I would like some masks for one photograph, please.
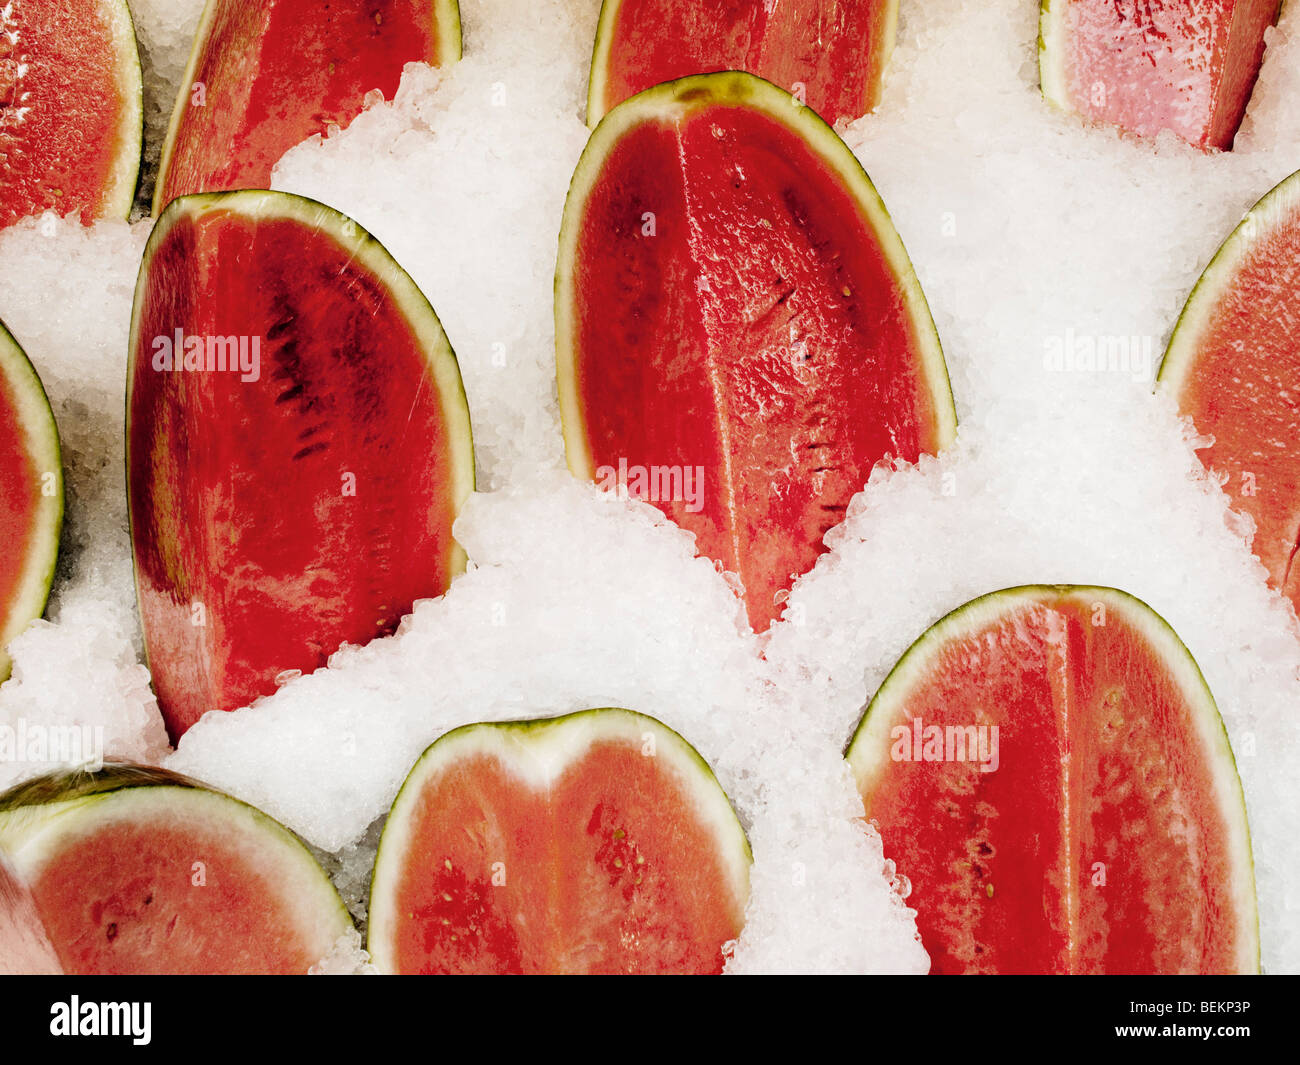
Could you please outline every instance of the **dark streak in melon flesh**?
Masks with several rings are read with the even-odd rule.
[[[175,222],[151,248],[137,300],[138,338],[133,367],[129,437],[132,520],[142,618],[156,689],[172,735],[179,736],[207,710],[236,708],[274,691],[281,671],[316,669],[343,643],[361,644],[390,633],[415,600],[442,595],[461,562],[450,531],[462,488],[473,481],[459,427],[448,427],[443,402],[463,405],[463,395],[448,401],[431,379],[431,359],[451,357],[427,303],[413,311],[432,321],[443,352],[425,351],[404,308],[378,274],[328,234],[292,217],[252,216],[207,205],[219,196],[178,200]],[[261,367],[256,382],[222,371],[159,372],[152,367],[154,337],[171,337],[179,327],[186,335],[261,338]]]
[[[562,256],[558,315],[573,324],[560,335],[562,401],[566,391],[563,368],[571,362],[578,424],[565,423],[572,469],[604,482],[621,462],[630,468],[704,471],[703,499],[646,497],[696,538],[699,550],[742,578],[751,625],[761,632],[779,615],[785,589],[825,551],[823,540],[878,462],[890,457],[911,462],[949,442],[953,421],[946,377],[923,299],[904,297],[902,273],[914,282],[903,251],[886,251],[857,197],[822,151],[848,152],[822,124],[799,128],[744,99],[743,92],[764,92],[769,106],[795,110],[789,98],[745,75],[717,75],[661,87],[621,106],[635,109],[650,97],[677,93],[658,113],[649,109],[609,143],[598,130],[579,169],[600,168],[590,193],[578,203],[572,193],[564,225],[575,233],[570,261]],[[835,148],[806,140],[808,128]],[[622,108],[605,120],[620,122]]]

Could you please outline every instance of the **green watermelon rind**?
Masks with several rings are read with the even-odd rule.
[[[1189,374],[1195,365],[1198,348],[1222,296],[1233,284],[1245,259],[1255,248],[1259,240],[1268,236],[1279,223],[1300,214],[1300,170],[1280,182],[1253,206],[1216,252],[1194,286],[1176,322],[1160,366],[1154,388],[1179,397]]]
[[[609,56],[612,45],[613,27],[621,8],[623,0],[602,0],[593,48],[588,80],[586,123],[593,130],[606,113],[603,109],[603,100],[607,79]]]
[[[1175,676],[1189,706],[1212,771],[1219,808],[1231,834],[1228,847],[1236,866],[1233,889],[1238,914],[1242,915],[1243,936],[1238,953],[1239,971],[1259,972],[1260,943],[1253,853],[1244,793],[1227,730],[1212,693],[1195,658],[1169,623],[1146,603],[1121,589],[1081,585],[1026,585],[987,593],[953,610],[927,629],[898,660],[866,707],[844,753],[860,794],[864,794],[872,781],[889,764],[890,728],[913,683],[931,670],[931,656],[965,634],[977,631],[1020,605],[1078,596],[1090,605],[1098,601],[1123,616],[1141,632]]]
[[[176,138],[194,88],[197,66],[216,15],[217,5],[223,0],[206,0],[198,23],[185,69],[179,83],[176,97],[161,150],[158,169],[155,179],[151,213],[155,217],[159,217],[163,208],[168,205],[161,202],[165,180],[170,169]]]
[[[629,130],[642,121],[669,119],[696,107],[747,104],[790,128],[819,154],[851,193],[890,266],[908,311],[922,372],[932,403],[939,450],[950,445],[956,436],[957,419],[949,375],[935,324],[915,270],[883,202],[862,165],[837,134],[812,108],[798,104],[788,93],[762,78],[738,70],[685,77],[647,89],[612,108],[593,131],[571,181],[563,216],[554,289],[558,393],[569,468],[579,479],[592,480],[595,471],[585,435],[581,400],[577,386],[575,329],[572,314],[574,290],[573,279],[579,224],[588,197],[599,180],[607,154]]]
[[[183,75],[180,82],[161,151],[152,204],[151,215],[158,217],[167,204],[161,202],[166,176],[169,172],[176,139],[194,85],[197,68],[216,16],[216,6],[225,0],[206,0]],[[434,22],[440,31],[438,36],[440,48],[436,66],[443,67],[460,60],[463,54],[463,36],[459,0],[431,0],[430,5],[434,14]]]
[[[1038,32],[1038,62],[1041,94],[1050,105],[1065,111],[1072,111],[1064,79],[1064,69],[1062,59],[1062,48],[1057,46],[1064,34],[1063,17],[1064,0],[1040,0]]]
[[[436,24],[452,32],[446,34],[439,60],[438,67],[445,67],[463,58],[463,25],[458,0],[433,0]]]
[[[127,218],[133,208],[140,179],[144,144],[143,76],[133,18],[126,0],[100,0],[100,6],[113,34],[113,44],[118,57],[117,71],[119,88],[126,106],[119,128],[123,143],[115,158],[101,203],[95,213],[96,218]]]
[[[52,496],[41,494],[35,515],[36,533],[16,597],[3,614],[4,627],[0,632],[0,681],[7,679],[13,666],[7,652],[8,643],[44,614],[56,571],[64,513],[65,499],[60,438],[54,415],[36,369],[4,324],[0,321],[0,374],[12,391],[16,411],[26,442],[25,450],[39,474],[54,474],[56,490]]]
[[[249,839],[261,840],[292,876],[292,883],[276,883],[298,915],[318,914],[322,928],[335,927],[321,944],[326,953],[340,937],[356,929],[347,906],[305,843],[285,826],[256,807],[185,776],[161,768],[125,763],[108,763],[100,771],[74,770],[56,773],[25,782],[0,795],[0,851],[19,875],[30,881],[65,842],[104,817],[166,816],[180,812],[218,817],[232,830],[247,829]]]
[[[438,771],[465,753],[489,750],[502,756],[517,770],[525,753],[536,759],[540,744],[569,740],[546,770],[547,780],[586,751],[592,742],[610,736],[643,738],[647,732],[655,736],[655,757],[667,756],[696,799],[695,810],[712,828],[731,880],[732,895],[743,910],[749,898],[752,851],[734,807],[708,762],[685,738],[656,718],[623,708],[605,707],[538,719],[472,723],[448,731],[426,749],[409,772],[397,794],[381,836],[371,881],[367,949],[380,972],[397,971],[391,952],[395,927],[392,900],[410,841],[411,814],[427,781]]]
[[[377,239],[352,219],[323,203],[290,193],[267,190],[240,190],[194,194],[172,200],[154,226],[142,259],[135,292],[131,324],[126,399],[128,431],[139,344],[143,298],[155,252],[178,221],[212,211],[231,211],[250,219],[289,219],[326,234],[389,289],[424,350],[427,367],[439,392],[445,428],[450,445],[448,459],[454,478],[451,488],[453,513],[458,515],[475,488],[476,476],[471,420],[457,358],[434,309],[415,282]],[[449,581],[465,572],[468,559],[463,547],[453,539],[447,573]],[[127,431],[126,470],[131,470],[130,435]],[[136,563],[136,589],[139,596],[139,567]],[[133,519],[131,533],[134,546],[135,534]]]
[[[608,78],[609,57],[612,46],[614,25],[624,0],[602,0],[588,80],[587,111],[586,120],[589,127],[594,128],[607,112],[603,110],[603,99]],[[898,0],[887,0],[886,20],[891,29],[885,34],[885,49],[881,59],[881,69],[886,68],[895,46]]]

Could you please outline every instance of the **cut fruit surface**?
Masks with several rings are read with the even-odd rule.
[[[556,282],[557,376],[569,466],[574,474],[652,502],[697,538],[698,550],[740,576],[754,629],[768,627],[794,577],[810,568],[874,465],[888,456],[913,461],[950,443],[957,424],[943,356],[920,285],[880,200],[852,153],[821,119],[767,82],[742,72],[687,78],[648,90],[615,108],[596,129],[577,169],[566,204]]]
[[[979,598],[945,617],[918,640],[899,662],[868,706],[847,753],[870,819],[878,824],[887,854],[910,883],[922,941],[937,973],[1234,973],[1258,969],[1258,938],[1252,855],[1242,794],[1229,742],[1212,697],[1191,655],[1166,623],[1143,603],[1115,589],[1067,586],[1014,588]]]
[[[1294,445],[1300,434],[1300,351],[1293,325],[1300,312],[1300,173],[1288,178],[1258,203],[1219,250],[1193,291],[1175,329],[1159,372],[1158,386],[1174,397],[1182,413],[1190,416],[1199,434],[1213,438],[1213,443],[1197,452],[1205,464],[1221,476],[1234,508],[1254,518],[1254,550],[1268,571],[1268,580],[1300,609],[1300,576],[1294,563],[1300,536],[1300,454]]]
[[[146,647],[159,701],[173,739],[210,710],[232,710],[274,691],[283,670],[313,671],[344,643],[361,644],[392,631],[416,600],[441,595],[466,562],[450,531],[456,514],[473,487],[474,469],[468,411],[455,357],[429,303],[385,250],[356,224],[321,204],[286,194],[256,191],[182,197],[159,219],[146,249],[136,293],[128,375],[128,484],[136,574]]]
[[[316,0],[208,0],[173,114],[163,153],[154,203],[155,215],[175,197],[193,193],[269,186],[273,166],[293,146],[334,126],[345,128],[363,110],[366,95],[377,90],[392,101],[406,63],[420,61],[444,67],[461,57],[461,36],[458,0],[336,0],[325,5]]]
[[[664,82],[696,74],[736,70],[758,75],[800,98],[830,123],[857,118],[878,106],[884,71],[894,45],[898,0],[790,0],[777,4],[762,0],[605,0],[601,12],[589,86],[588,123],[593,127],[614,106],[644,90]]]
[[[1148,138],[1167,129],[1200,148],[1230,149],[1254,88],[1265,46],[1264,33],[1276,21],[1280,0],[1043,0],[1040,23],[1040,77],[1044,96],[1056,106]]]
[[[256,809],[170,772],[115,764],[94,774],[81,772],[40,778],[0,795],[0,850],[26,901],[0,920],[29,922],[33,905],[42,927],[34,942],[51,947],[63,972],[71,974],[306,974],[353,927],[346,908],[321,867],[296,837]],[[48,967],[48,957],[40,949],[31,954],[36,968]],[[15,896],[0,889],[0,903]]]
[[[6,650],[10,641],[44,612],[57,560],[64,502],[60,447],[57,427],[45,393],[33,366],[5,327],[0,322],[0,545],[0,682],[10,676],[11,662]]]
[[[126,0],[12,0],[0,7],[0,228],[48,210],[63,216],[74,215],[87,224],[98,218],[127,217],[134,199],[142,149],[142,83],[136,40]]]
[[[368,949],[380,971],[400,973],[711,973],[722,971],[725,945],[740,934],[748,895],[750,855],[745,835],[712,771],[688,743],[656,720],[627,711],[608,708],[537,721],[471,725],[449,732],[427,750],[404,784],[384,829],[372,884]]]

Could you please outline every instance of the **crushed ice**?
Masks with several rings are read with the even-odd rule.
[[[1270,37],[1265,67],[1235,153],[1206,157],[1165,138],[1154,149],[1049,110],[1036,92],[1036,5],[1010,0],[905,2],[882,109],[842,130],[880,189],[915,262],[945,345],[962,423],[958,445],[940,459],[877,472],[830,539],[833,549],[791,593],[787,618],[762,645],[746,632],[725,578],[649,506],[605,497],[565,475],[555,399],[551,305],[556,236],[569,178],[585,141],[582,99],[598,0],[462,0],[466,59],[450,73],[409,66],[396,101],[378,101],[346,131],[293,149],[276,169],[276,186],[314,196],[350,213],[385,243],[431,298],[460,357],[474,420],[481,486],[456,527],[473,563],[444,599],[419,604],[394,637],[335,654],[328,670],[293,679],[249,710],[204,718],[171,757],[147,683],[134,604],[123,489],[122,400],[132,285],[149,222],[74,227],[49,216],[0,233],[5,319],[40,370],[64,437],[69,524],[50,612],[14,643],[15,677],[0,689],[0,721],[98,726],[107,754],[168,763],[259,805],[329,853],[324,859],[355,915],[364,920],[365,885],[381,819],[415,756],[445,729],[461,723],[622,704],[660,717],[701,749],[737,805],[754,847],[753,901],[731,970],[923,972],[928,965],[878,835],[856,819],[862,810],[839,754],[866,700],[907,645],[944,612],[985,591],[1025,582],[1113,583],[1143,598],[1172,623],[1199,661],[1226,717],[1246,790],[1255,843],[1265,969],[1300,971],[1300,633],[1290,606],[1268,590],[1220,487],[1200,471],[1190,430],[1149,387],[1170,329],[1202,266],[1248,207],[1300,161],[1300,16],[1289,6]],[[150,136],[163,129],[201,5],[197,0],[132,0],[145,58]],[[354,936],[315,971],[364,971],[366,958]],[[0,765],[0,787],[45,765]]]

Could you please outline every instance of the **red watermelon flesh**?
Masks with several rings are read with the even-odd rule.
[[[56,564],[63,513],[63,490],[60,447],[56,425],[40,380],[29,360],[0,322],[0,544],[5,545],[0,556],[0,682],[9,676],[11,664],[6,649],[9,642],[44,612]]]
[[[12,0],[0,7],[0,228],[50,209],[60,215],[76,215],[87,224],[100,217],[126,217],[132,205],[138,176],[142,137],[141,73],[131,17],[123,0]]]
[[[1295,445],[1300,419],[1300,351],[1294,325],[1300,310],[1300,176],[1289,177],[1259,203],[1224,244],[1194,289],[1173,335],[1160,371],[1159,386],[1175,398],[1181,412],[1190,416],[1198,432],[1214,442],[1198,452],[1204,463],[1222,477],[1233,506],[1255,520],[1254,550],[1266,568],[1270,585],[1281,590],[1300,609],[1300,576],[1294,564],[1300,537],[1300,458]]]
[[[689,75],[739,69],[759,76],[800,97],[830,123],[854,119],[878,106],[884,71],[894,44],[898,0],[693,0],[605,0],[599,26],[589,89],[588,122],[592,127],[615,105],[652,86]]]
[[[1144,604],[1112,589],[1030,587],[999,592],[968,604],[933,627],[903,658],[870,704],[848,753],[869,817],[879,825],[887,854],[913,886],[909,899],[935,973],[1216,973],[1254,971],[1259,961],[1251,849],[1240,786],[1222,721],[1194,661],[1167,625]]]
[[[41,925],[40,938],[54,953],[63,972],[80,975],[238,973],[303,974],[323,959],[352,926],[347,911],[322,869],[294,836],[255,809],[168,773],[132,767],[112,767],[97,775],[41,778],[0,797],[0,845]],[[48,969],[48,957],[40,951],[22,971]]]
[[[452,537],[451,524],[474,482],[468,414],[455,358],[428,303],[380,245],[343,216],[317,203],[280,193],[246,192],[182,198],[159,221],[146,251],[136,295],[128,403],[128,475],[137,582],[149,664],[169,732],[176,738],[210,709],[233,710],[273,691],[282,670],[313,671],[343,643],[360,644],[391,632],[417,599],[440,596],[465,561]],[[223,337],[245,344],[249,366],[257,344],[261,362],[253,373],[219,369]],[[167,370],[166,353],[183,348],[185,371]],[[203,345],[202,362],[188,350],[194,337]]]
[[[575,474],[648,500],[696,537],[699,550],[742,578],[751,624],[762,631],[775,619],[793,578],[811,568],[850,500],[885,456],[913,461],[951,441],[956,422],[942,355],[921,289],[883,207],[849,150],[820,119],[769,84],[744,73],[694,77],[652,89],[615,109],[593,136],[570,189],[561,241],[556,313],[560,396],[570,468]]]
[[[723,946],[740,934],[748,891],[749,848],[731,807],[706,764],[684,741],[654,720],[625,711],[605,710],[544,721],[470,726],[447,735],[427,751],[404,786],[385,829],[372,888],[369,950],[382,971],[406,973],[717,973],[723,968]]]
[[[1044,0],[1041,23],[1040,69],[1044,94],[1056,105],[1147,138],[1167,129],[1200,148],[1230,149],[1252,93],[1263,55],[1265,30],[1276,20],[1280,0]]]
[[[446,66],[459,58],[461,47],[459,11],[455,0],[209,0],[181,87],[164,150],[154,202],[155,214],[177,196],[200,192],[269,187],[273,165],[293,146],[334,126],[344,128],[362,111],[366,95],[378,89],[389,101],[395,96],[404,66],[413,61]]]

